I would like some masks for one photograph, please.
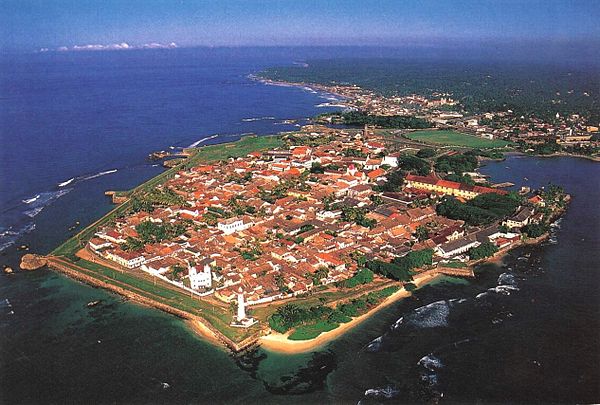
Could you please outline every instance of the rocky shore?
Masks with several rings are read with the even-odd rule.
[[[31,271],[40,269],[48,264],[48,261],[46,257],[34,254],[26,254],[21,258],[20,268],[23,270]]]

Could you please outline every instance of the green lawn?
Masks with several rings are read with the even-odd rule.
[[[290,340],[307,340],[315,338],[321,334],[321,333],[330,331],[335,329],[340,325],[337,323],[332,323],[328,321],[320,321],[314,324],[305,325],[297,327],[291,335],[287,338]]]
[[[482,138],[475,136],[448,130],[424,130],[407,133],[406,136],[410,139],[427,143],[453,146],[477,148],[497,148],[512,145],[508,142],[503,140],[491,140]]]
[[[207,146],[200,148],[198,153],[189,162],[195,164],[205,161],[206,162],[222,160],[232,157],[243,157],[252,152],[266,150],[280,147],[284,145],[284,141],[278,136],[247,136],[236,142]]]

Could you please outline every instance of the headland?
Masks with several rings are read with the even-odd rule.
[[[316,349],[339,336],[380,310],[443,274],[473,277],[472,266],[487,260],[495,260],[506,251],[524,243],[537,243],[547,232],[549,224],[564,211],[570,197],[556,184],[539,190],[523,188],[508,192],[476,172],[481,160],[500,156],[510,149],[510,141],[468,143],[454,133],[432,135],[450,137],[456,145],[424,144],[410,135],[433,124],[429,119],[362,109],[357,115],[341,116],[347,127],[332,127],[315,123],[278,136],[246,137],[234,143],[191,148],[170,169],[132,190],[113,193],[117,207],[54,250],[46,259],[50,267],[79,280],[115,292],[141,304],[151,306],[188,320],[195,331],[235,352],[260,344],[270,350],[293,353]],[[351,103],[363,90],[329,89]],[[333,116],[317,118],[333,123]],[[365,124],[360,129],[351,124]]]

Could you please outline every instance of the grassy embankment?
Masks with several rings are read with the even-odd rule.
[[[404,135],[409,139],[431,144],[452,146],[474,148],[500,148],[510,146],[512,143],[502,140],[495,139],[491,140],[450,130],[423,130],[408,133]]]
[[[205,301],[191,297],[182,291],[175,291],[172,286],[158,279],[155,283],[133,273],[119,272],[101,265],[77,258],[75,254],[94,234],[98,228],[105,225],[115,218],[126,213],[130,206],[131,201],[127,200],[87,227],[52,251],[51,255],[64,257],[72,261],[79,271],[83,271],[85,275],[116,286],[133,291],[143,296],[192,314],[201,316],[209,322],[226,336],[235,341],[239,341],[256,332],[258,327],[247,329],[231,328],[229,324],[231,317],[229,309],[213,305]],[[277,136],[267,136],[259,137],[253,136],[243,138],[239,141],[232,143],[207,146],[200,149],[183,163],[160,174],[126,193],[128,196],[148,191],[172,177],[179,171],[203,163],[213,162],[226,159],[230,157],[242,157],[253,151],[264,150],[283,146],[283,140]]]

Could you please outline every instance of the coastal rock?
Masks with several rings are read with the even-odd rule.
[[[3,273],[10,274],[14,272],[12,268],[9,266],[5,266],[3,271],[5,272]]]
[[[48,260],[43,256],[38,255],[34,254],[26,254],[21,258],[20,268],[23,270],[36,270],[46,265]]]

